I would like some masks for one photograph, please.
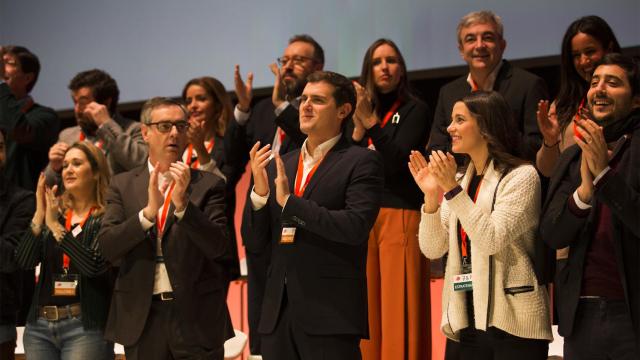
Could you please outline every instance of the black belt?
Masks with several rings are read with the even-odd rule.
[[[162,301],[169,301],[174,300],[174,293],[172,292],[161,292],[163,293],[155,294],[152,297],[153,300]]]
[[[39,317],[43,318],[49,321],[56,321],[79,316],[81,313],[81,307],[79,303],[69,305],[65,306],[43,306],[39,308]]]

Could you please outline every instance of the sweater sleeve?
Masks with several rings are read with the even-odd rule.
[[[424,212],[422,206],[421,211],[421,221],[419,227],[419,245],[422,252],[428,259],[438,259],[445,255],[448,250],[448,222],[449,211],[445,208],[447,203],[443,203],[439,209],[435,213],[429,214]]]

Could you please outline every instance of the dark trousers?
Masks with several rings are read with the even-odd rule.
[[[259,325],[264,292],[265,292],[267,270],[270,262],[271,251],[271,247],[269,244],[266,249],[260,254],[256,254],[246,251],[248,286],[248,294],[247,298],[248,302],[249,345],[250,353],[256,355],[261,354],[261,344],[260,335],[257,330]]]
[[[578,306],[572,333],[564,339],[564,359],[569,360],[604,360],[608,359],[623,360],[640,359],[640,353],[636,345],[636,335],[632,326],[631,317],[626,304],[623,300],[615,301],[609,301],[602,299],[581,299]]]
[[[175,301],[167,301],[153,300],[148,318],[143,331],[137,343],[132,346],[125,347],[126,360],[176,360],[180,359],[207,360],[223,360],[224,348],[212,349],[204,348],[200,345],[195,343],[189,328],[190,324],[185,324],[179,317],[175,308]]]
[[[548,356],[548,340],[528,339],[515,336],[494,327],[490,327],[485,331],[469,328],[461,330],[461,336],[459,346],[460,360],[466,360],[546,360]]]
[[[15,340],[11,340],[3,343],[0,343],[0,359],[4,360],[5,359],[14,359],[14,353],[16,345],[16,341]]]
[[[292,315],[291,308],[287,305],[286,292],[283,297],[283,302],[278,323],[273,333],[261,335],[262,349],[263,360],[361,360],[361,354],[359,345],[360,337],[353,335],[331,335],[323,336],[306,334],[296,322]]]

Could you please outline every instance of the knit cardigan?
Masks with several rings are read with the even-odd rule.
[[[446,336],[454,340],[459,340],[460,330],[469,326],[467,315],[465,291],[453,291],[452,277],[462,273],[461,256],[458,243],[457,224],[459,220],[471,240],[471,255],[472,261],[474,320],[476,329],[484,330],[492,326],[511,334],[523,338],[552,340],[548,294],[545,287],[539,286],[535,276],[532,260],[534,255],[534,242],[540,214],[540,182],[534,166],[522,165],[503,175],[491,162],[485,172],[476,203],[468,196],[466,190],[473,175],[473,164],[469,165],[466,172],[459,181],[465,191],[459,193],[450,200],[443,200],[440,208],[433,214],[422,212],[419,234],[420,247],[425,256],[431,259],[437,259],[449,252],[442,295],[442,314],[441,329]]]

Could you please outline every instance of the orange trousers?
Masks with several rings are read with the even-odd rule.
[[[368,304],[370,339],[361,341],[361,346],[363,360],[429,360],[431,356],[429,275],[429,262],[421,253],[418,242],[418,230],[421,214],[416,210],[382,208],[370,233],[367,264]]]

